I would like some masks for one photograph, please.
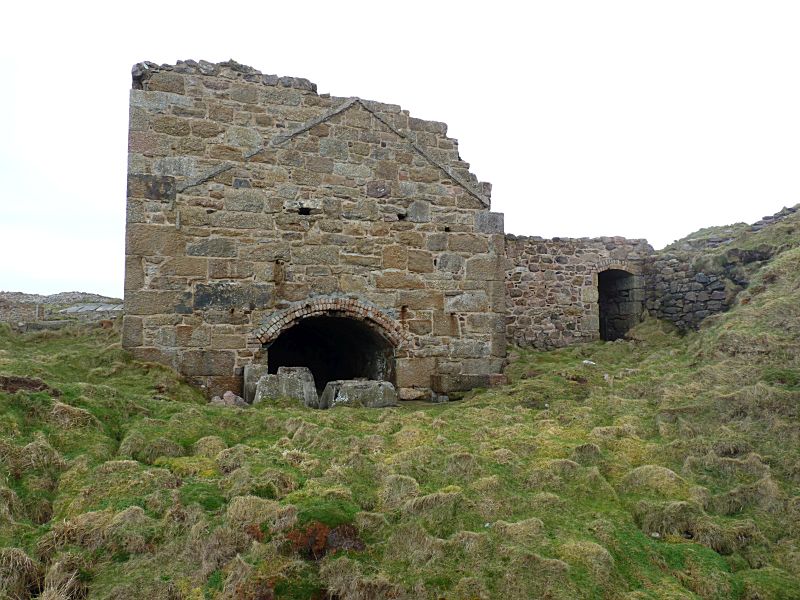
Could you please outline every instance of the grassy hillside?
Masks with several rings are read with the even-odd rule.
[[[628,598],[800,598],[800,249],[783,242],[772,258],[758,265],[732,311],[708,320],[700,332],[680,336],[664,324],[649,320],[633,330],[630,341],[590,344],[546,353],[520,352],[509,369],[511,384],[444,405],[406,404],[398,409],[313,411],[285,401],[244,410],[210,406],[166,368],[134,362],[120,349],[117,331],[79,329],[21,335],[0,330],[0,374],[40,379],[39,392],[25,380],[0,379],[0,450],[0,598],[340,598]]]

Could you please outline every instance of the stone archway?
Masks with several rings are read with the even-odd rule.
[[[266,372],[275,373],[280,366],[304,366],[309,368],[314,376],[316,386],[320,392],[329,380],[362,378],[396,382],[395,358],[406,355],[410,340],[401,325],[378,308],[354,299],[340,298],[319,298],[299,303],[267,318],[253,336],[266,355]]]
[[[318,392],[322,393],[328,382],[337,380],[366,379],[396,383],[394,346],[365,322],[348,317],[324,316],[312,316],[298,321],[290,328],[284,331],[266,348],[268,373],[277,373],[279,367],[308,367],[313,375]]]
[[[628,270],[617,268],[608,268],[597,273],[598,304],[599,316],[599,335],[602,340],[611,341],[623,338],[630,328],[634,326],[641,318],[643,294],[641,278]]]

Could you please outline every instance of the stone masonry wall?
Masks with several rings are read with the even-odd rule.
[[[170,364],[213,394],[229,389],[239,392],[244,367],[265,361],[269,342],[300,319],[322,314],[363,320],[396,345],[396,382],[402,398],[426,397],[431,388],[444,393],[490,383],[501,370],[506,356],[503,215],[489,212],[490,185],[478,182],[460,158],[456,140],[446,137],[446,124],[413,118],[398,106],[319,93],[308,80],[267,75],[234,62],[218,64],[188,61],[173,66],[144,63],[134,66],[131,92],[123,344],[139,358]]]
[[[769,244],[748,249],[730,248],[729,244],[743,235],[756,234],[764,228],[777,225],[789,219],[795,219],[800,205],[785,208],[750,225],[741,223],[722,228],[715,228],[711,235],[702,230],[694,236],[679,241],[649,258],[647,268],[647,306],[650,313],[659,318],[671,321],[681,329],[696,328],[708,316],[728,310],[734,301],[737,293],[749,285],[748,264],[757,264],[771,257],[773,249]]]
[[[608,269],[622,269],[634,275],[631,301],[644,303],[644,260],[654,251],[645,240],[630,240],[618,237],[568,239],[564,238],[548,239],[507,235],[506,240],[506,293],[509,311],[506,331],[508,340],[522,346],[531,346],[542,349],[564,346],[572,343],[597,339],[599,335],[598,273]]]
[[[4,299],[0,299],[0,322],[7,322],[15,325],[22,322],[38,321],[44,317],[44,306],[37,303],[26,303],[14,302]]]
[[[647,309],[655,317],[673,322],[680,329],[695,328],[709,315],[727,310],[734,297],[727,291],[725,278],[719,274],[697,271],[692,265],[691,255],[683,253],[662,252],[650,258],[646,269]]]

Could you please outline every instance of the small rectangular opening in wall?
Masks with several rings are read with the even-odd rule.
[[[300,215],[307,216],[311,214],[311,208],[307,207],[299,207],[298,210],[298,214]]]

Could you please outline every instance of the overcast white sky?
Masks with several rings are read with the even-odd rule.
[[[267,73],[305,77],[317,83],[319,91],[401,104],[416,117],[445,121],[478,178],[493,183],[493,210],[505,212],[507,232],[545,237],[615,235],[648,238],[656,248],[703,226],[754,220],[800,201],[800,1],[641,0],[490,2],[245,2],[43,2],[5,5],[0,34],[0,289],[44,293],[78,290],[122,296],[128,99],[131,64],[144,60],[173,63],[178,59],[236,60]]]

